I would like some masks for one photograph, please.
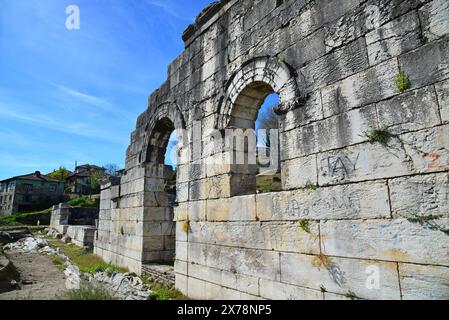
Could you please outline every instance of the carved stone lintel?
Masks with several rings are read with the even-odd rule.
[[[282,102],[276,107],[274,108],[274,112],[278,115],[282,115],[287,113],[292,110],[299,108],[305,105],[307,99],[304,97],[298,97],[288,101]]]

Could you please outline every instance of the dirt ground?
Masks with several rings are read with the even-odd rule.
[[[15,253],[13,254],[6,254],[12,263],[13,263],[20,275],[21,284],[20,285],[21,289],[2,293],[0,293],[0,300],[52,300],[63,294],[66,289],[65,282],[65,274],[55,266],[49,257],[37,254],[23,254]]]

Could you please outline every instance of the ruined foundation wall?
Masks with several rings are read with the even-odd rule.
[[[126,173],[117,184],[105,185],[102,192],[99,230],[94,251],[109,261],[140,272],[143,262],[171,259],[174,249],[172,212],[163,189],[165,167],[156,160],[161,147],[159,122],[167,117],[177,129],[186,129],[178,155],[176,225],[176,287],[194,299],[344,299],[348,298],[381,299],[449,299],[449,269],[449,28],[449,3],[445,0],[351,0],[309,1],[243,0],[223,1],[208,8],[184,34],[187,49],[169,66],[167,82],[149,97],[149,108],[139,118],[127,152]],[[265,83],[280,95],[282,193],[238,195],[241,187],[252,176],[227,165],[211,165],[209,160],[226,156],[229,151],[210,144],[212,131],[226,129],[232,124],[245,127],[245,98],[260,99],[263,94],[254,89],[253,83]],[[370,140],[366,134],[376,129],[386,129],[392,135],[386,144]],[[402,92],[396,80],[401,73],[406,76],[408,84]],[[207,152],[196,158],[192,147],[199,142]],[[200,122],[200,137],[194,135],[194,126]],[[378,281],[370,282],[378,274]]]

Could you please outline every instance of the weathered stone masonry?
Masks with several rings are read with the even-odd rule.
[[[236,0],[216,3],[204,10],[183,36],[187,48],[169,67],[167,81],[150,96],[148,108],[139,118],[127,152],[126,175],[103,186],[99,227],[94,251],[108,261],[141,273],[142,264],[175,259],[176,286],[191,298],[274,299],[343,299],[354,296],[367,299],[449,299],[449,293],[449,64],[449,2],[445,0],[295,0]],[[281,150],[283,193],[255,194],[254,173],[249,166],[216,165],[209,160],[225,158],[231,151],[210,139],[216,130],[252,127],[258,108],[270,92],[279,93],[281,104],[277,111],[281,116]],[[177,183],[177,207],[171,208],[164,190],[164,179],[170,175],[170,169],[161,164],[168,138],[173,129],[184,129],[178,154]],[[394,135],[386,145],[369,142],[365,133],[375,128],[387,128]],[[406,75],[410,84],[407,90],[399,92],[394,79],[401,71]],[[379,290],[366,284],[373,273],[379,274]],[[198,143],[207,151],[198,160],[193,149]],[[201,123],[201,136],[195,136],[194,126]],[[429,221],[415,216],[432,216]]]

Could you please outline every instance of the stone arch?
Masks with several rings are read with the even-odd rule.
[[[273,92],[279,94],[280,104],[276,111],[279,114],[285,113],[302,105],[304,101],[301,97],[300,92],[296,78],[296,73],[287,63],[275,57],[258,57],[248,61],[230,78],[225,87],[225,93],[220,97],[219,104],[219,114],[216,125],[217,129],[224,129],[230,126],[234,126],[232,122],[232,113],[244,112],[243,108],[258,109],[268,95]],[[250,117],[257,117],[257,112],[251,111]],[[242,106],[242,110],[235,110]]]
[[[150,113],[148,121],[145,127],[145,140],[143,150],[143,157],[141,158],[141,162],[157,163],[160,164],[164,162],[163,158],[170,134],[176,129],[178,136],[178,140],[183,144],[185,137],[186,139],[185,132],[186,125],[184,117],[180,108],[175,102],[168,101],[161,104],[153,110],[149,110]]]

